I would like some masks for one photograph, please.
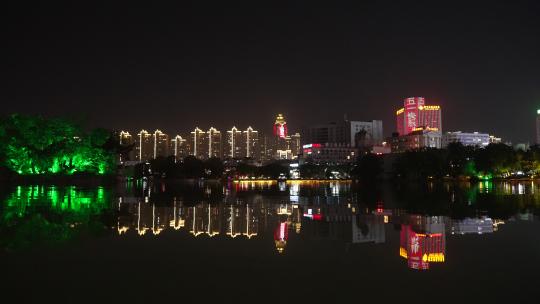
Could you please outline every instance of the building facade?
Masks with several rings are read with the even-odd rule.
[[[455,132],[449,132],[445,133],[442,137],[442,147],[447,147],[451,143],[458,142],[465,146],[485,147],[485,146],[489,145],[490,141],[490,135],[486,133],[481,133],[477,132],[467,133],[459,131]]]
[[[188,155],[189,155],[188,147],[186,139],[182,138],[180,135],[176,135],[170,142],[170,155],[174,155],[175,161],[179,161],[181,160]]]
[[[137,135],[135,150],[136,154],[136,160],[141,161],[147,161],[153,158],[154,152],[153,142],[153,138],[152,134],[147,131],[143,129]]]
[[[153,158],[161,157],[165,157],[169,156],[169,139],[168,135],[159,130],[156,130],[153,134]]]
[[[383,125],[381,120],[363,121],[353,121],[346,120],[339,122],[334,122],[326,124],[314,125],[304,129],[302,136],[305,143],[331,143],[348,144],[352,146],[364,145],[367,146],[380,144],[383,140]]]
[[[220,131],[212,127],[206,132],[207,140],[207,149],[208,147],[206,158],[211,158],[213,157],[222,158],[222,136]]]
[[[237,159],[242,157],[242,146],[243,148],[242,139],[242,131],[233,126],[230,130],[227,131],[227,138],[225,143],[224,154],[224,158],[230,158]]]
[[[335,164],[335,165],[352,163],[355,162],[358,155],[358,149],[349,145],[345,144],[333,143],[326,143],[322,144],[318,143],[309,144],[303,145],[303,151],[302,156],[303,160],[309,162],[317,164]]]
[[[190,152],[189,154],[197,158],[201,159],[205,158],[209,150],[205,149],[207,147],[206,142],[206,132],[203,131],[197,127],[190,134]]]
[[[390,138],[391,148],[392,153],[399,153],[404,152],[409,150],[413,150],[425,148],[441,148],[442,144],[442,137],[440,131],[435,131],[428,129],[420,129],[412,132],[407,135],[398,136],[394,136]]]
[[[284,139],[288,134],[288,129],[287,124],[282,114],[278,114],[275,121],[273,128],[273,133],[275,137],[278,137]]]
[[[425,99],[422,97],[410,97],[403,100],[403,107],[396,111],[397,132],[401,135],[406,135],[420,128],[428,128],[442,132],[442,124],[441,107],[438,105],[425,105]]]
[[[124,147],[129,146],[134,144],[135,142],[132,136],[129,132],[125,131],[121,131],[119,134],[119,144]],[[131,150],[125,154],[120,154],[119,157],[119,162],[122,163],[125,161],[135,160],[135,149]]]
[[[244,147],[242,155],[244,157],[255,159],[258,159],[260,154],[259,149],[260,151],[259,142],[259,136],[258,131],[254,130],[250,125],[242,134],[243,146]]]

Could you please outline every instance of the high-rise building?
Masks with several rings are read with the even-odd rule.
[[[133,144],[133,139],[130,133],[126,131],[121,131],[119,134],[119,144],[122,145],[128,145]]]
[[[404,98],[403,107],[396,111],[397,131],[400,135],[406,135],[421,128],[428,128],[434,131],[442,132],[442,128],[441,109],[439,105],[425,105],[425,99],[422,97],[412,97],[408,98]]]
[[[536,123],[536,144],[540,144],[540,109],[537,110]]]
[[[242,153],[244,157],[258,159],[259,151],[259,138],[258,131],[254,130],[250,125],[244,132],[243,130],[243,142],[244,146],[243,153]]]
[[[273,132],[274,136],[284,139],[288,134],[287,124],[282,114],[278,114],[275,121],[273,129]]]
[[[227,131],[227,139],[225,147],[224,156],[226,158],[235,158],[237,159],[243,157],[242,148],[243,148],[242,139],[242,131],[238,130],[234,125],[232,129]]]
[[[186,156],[188,155],[187,143],[186,140],[179,135],[176,135],[170,142],[170,155],[172,155],[175,157],[175,161],[181,160],[182,159]]]
[[[139,133],[138,132],[135,149],[136,147],[136,159],[139,161],[147,161],[153,158],[153,138],[152,134],[143,129]]]
[[[221,132],[216,129],[212,127],[206,132],[207,138],[208,149],[207,152],[207,158],[218,157],[216,158],[221,158],[222,156],[222,139]]]
[[[169,139],[168,135],[159,130],[156,130],[153,135],[153,158],[162,157],[167,157],[169,154],[168,148],[169,146]]]
[[[206,133],[197,127],[196,126],[195,130],[190,133],[191,134],[190,139],[190,155],[194,156],[197,158],[202,159],[206,157],[209,150],[205,149],[206,137]]]
[[[260,149],[259,153],[259,160],[264,162],[270,160],[274,158],[274,145],[275,141],[273,136],[269,136],[265,134],[262,134],[260,138],[259,145]]]
[[[364,146],[380,145],[383,141],[383,128],[381,120],[363,121],[353,121],[345,120],[340,122],[333,122],[326,124],[314,125],[304,129],[302,136],[304,144],[319,143],[345,144],[354,147],[361,145]]]
[[[134,140],[132,136],[129,132],[125,131],[121,131],[119,134],[119,144],[122,146],[129,146],[134,144]],[[124,154],[120,154],[119,159],[120,163],[125,162],[123,161],[134,160],[135,158],[135,151],[131,149],[128,153]]]
[[[291,152],[292,153],[292,157],[295,158],[300,154],[301,154],[302,148],[301,141],[301,137],[299,133],[296,133],[288,137],[288,143],[289,149]]]

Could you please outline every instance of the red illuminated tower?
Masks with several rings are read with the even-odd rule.
[[[284,138],[288,135],[286,122],[282,114],[278,114],[273,128],[273,134],[277,137],[285,139]]]
[[[397,124],[397,132],[401,135],[406,135],[418,129],[428,129],[435,131],[442,132],[441,109],[439,105],[425,105],[425,99],[422,97],[410,97],[404,99],[403,107],[396,112]]]
[[[400,243],[400,256],[408,260],[408,264],[409,268],[423,270],[429,269],[430,262],[442,263],[445,262],[445,238],[444,231],[437,233],[419,233],[413,230],[413,226],[409,225],[401,224]]]
[[[283,252],[287,243],[288,235],[288,227],[287,222],[280,222],[278,227],[275,229],[274,233],[274,237],[276,248],[279,253]]]

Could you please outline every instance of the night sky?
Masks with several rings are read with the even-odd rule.
[[[395,130],[395,113],[406,96],[425,96],[427,104],[441,104],[444,131],[482,131],[492,133],[514,143],[534,140],[536,109],[540,107],[540,1],[508,1],[504,4],[474,1],[398,1],[375,1],[371,4],[350,6],[331,1],[325,6],[298,2],[253,1],[245,3],[196,1],[195,5],[181,0],[183,7],[166,7],[147,0],[141,7],[129,1],[117,6],[86,7],[77,2],[77,7],[55,6],[49,2],[36,6],[2,7],[3,63],[2,67],[1,114],[19,113],[77,117],[90,126],[136,131],[142,128],[184,134],[196,126],[206,129],[213,126],[223,129],[235,125],[242,128],[252,126],[269,133],[276,113],[284,113],[291,131],[299,131],[304,125],[340,120],[345,113],[351,119],[367,120],[382,119],[386,136]]]

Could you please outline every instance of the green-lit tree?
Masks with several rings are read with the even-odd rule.
[[[115,148],[107,145],[111,140],[111,133],[102,129],[97,129],[87,133],[74,123],[63,119],[47,119],[40,117],[17,115],[12,115],[0,121],[0,155],[4,166],[22,175],[67,174],[79,173],[105,174],[114,172],[115,166]]]

